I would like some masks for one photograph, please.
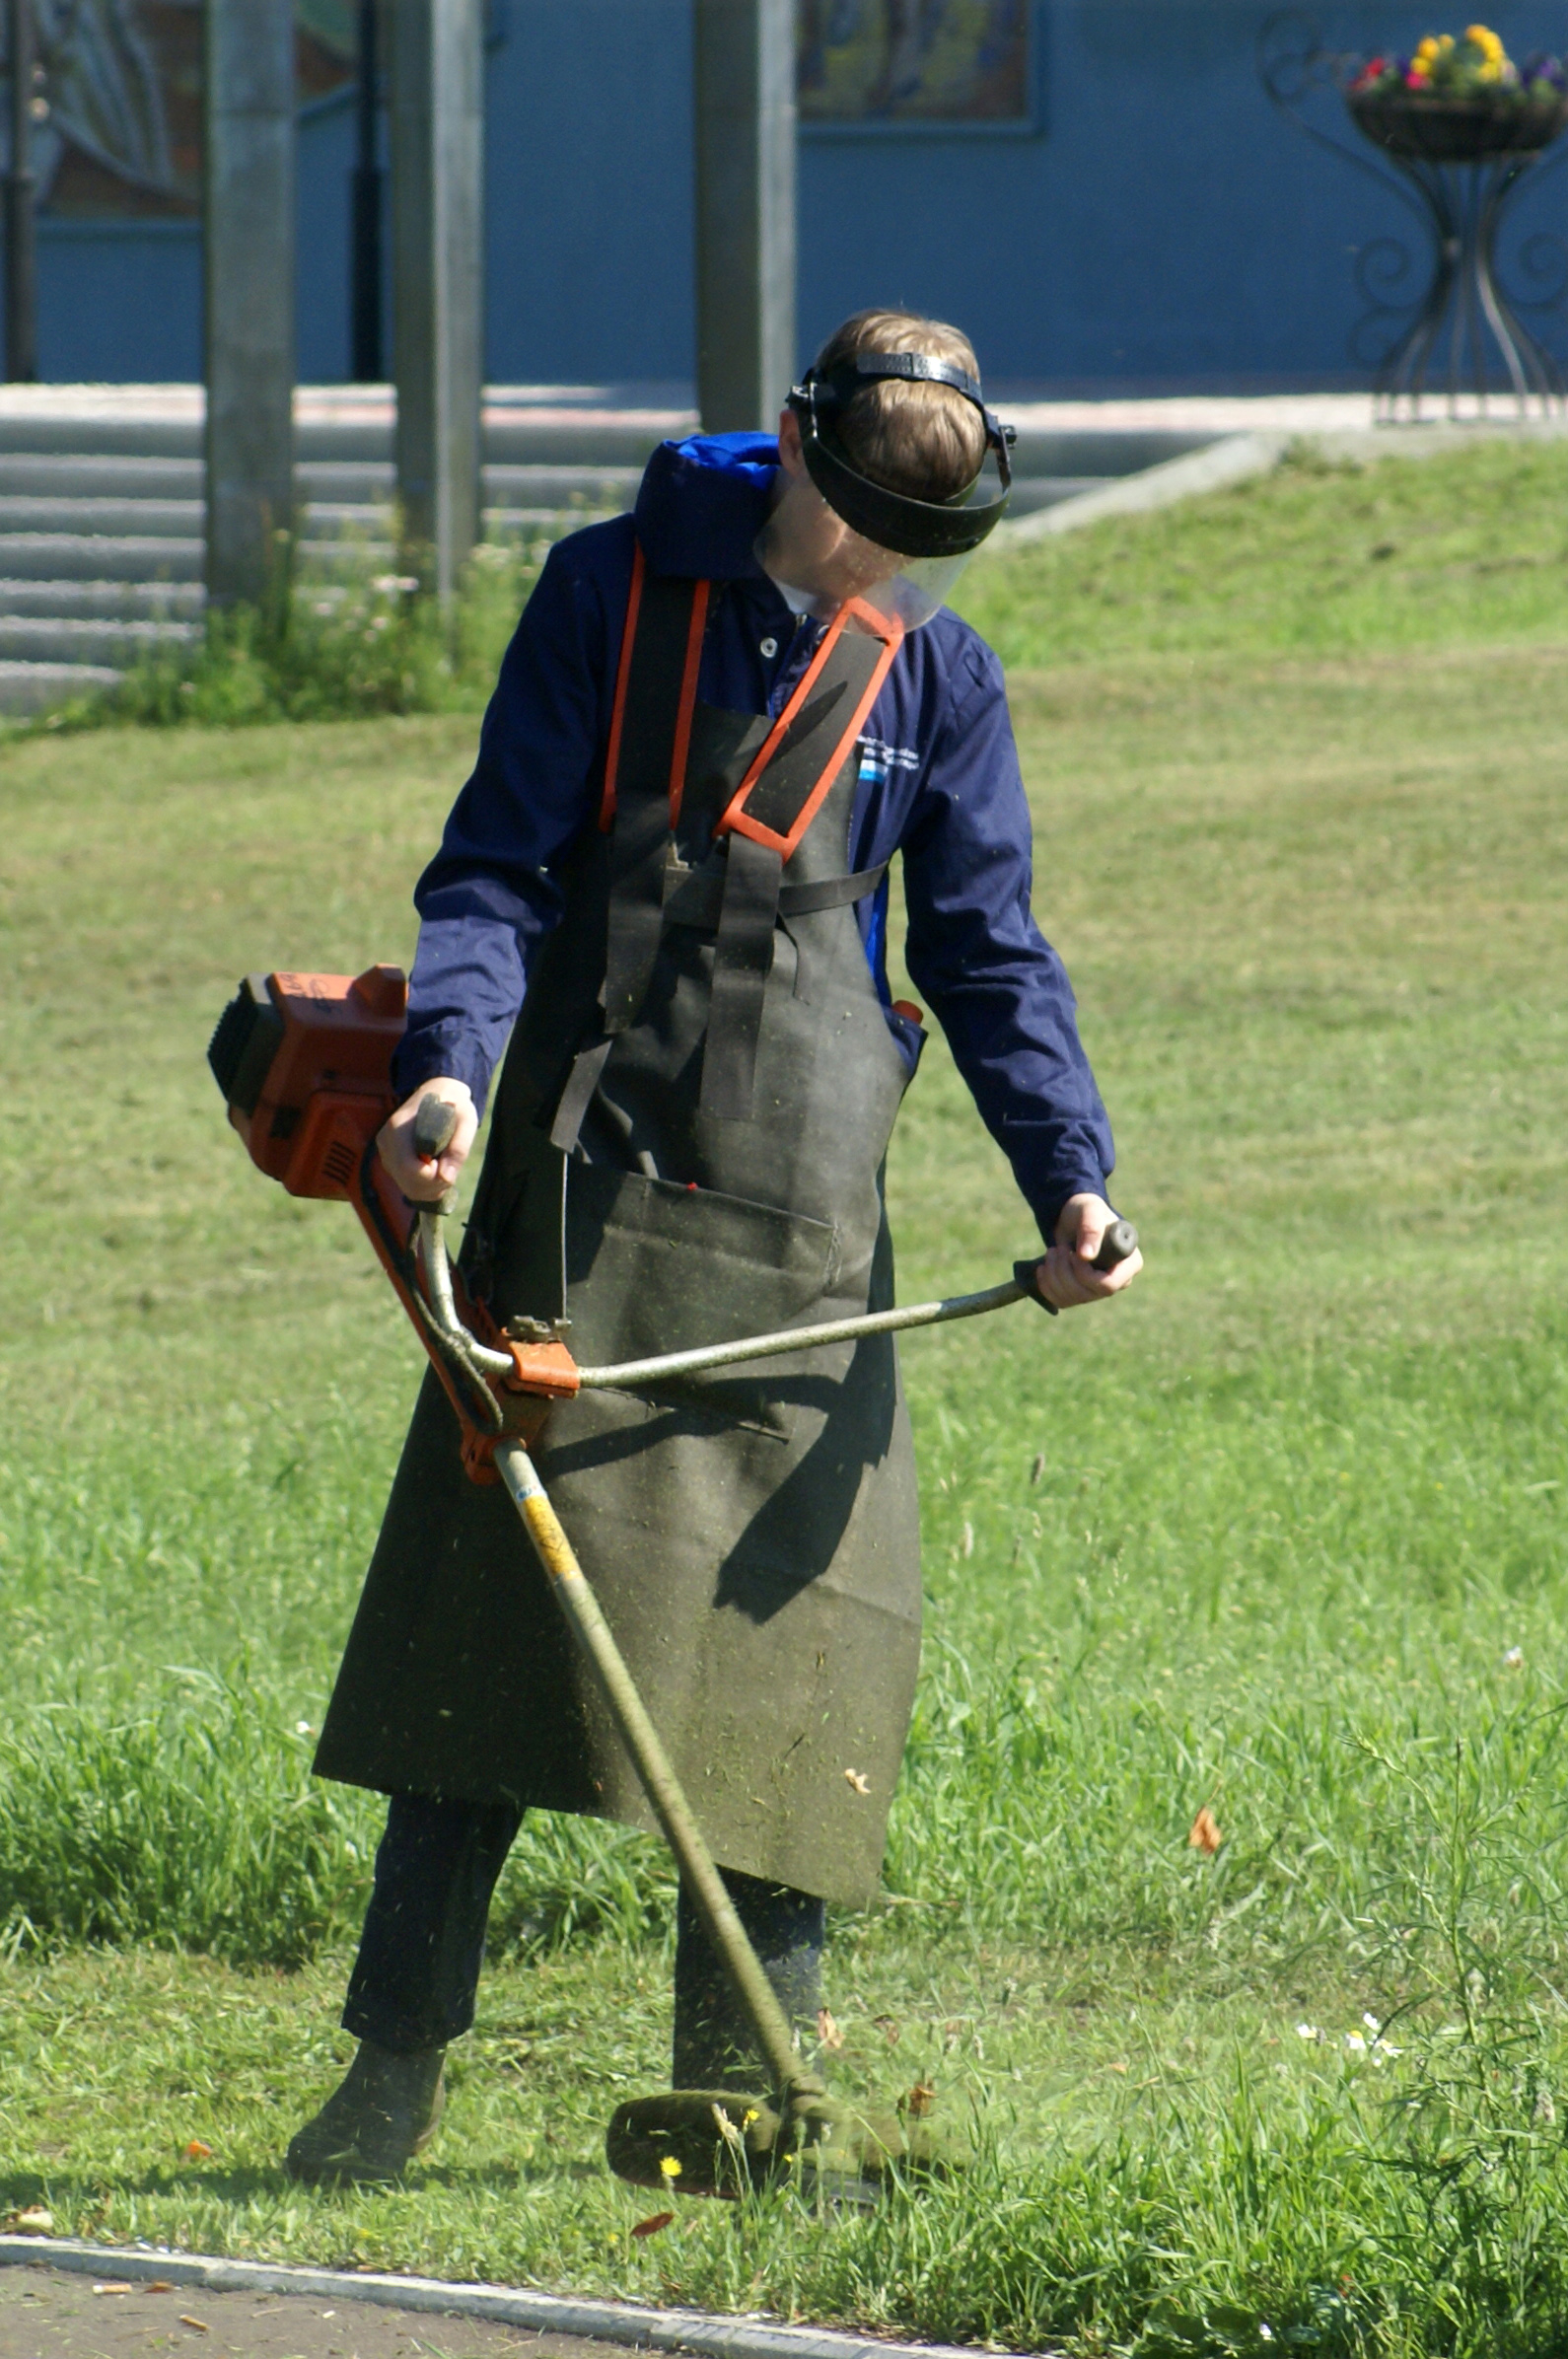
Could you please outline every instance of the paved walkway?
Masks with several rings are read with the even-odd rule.
[[[178,2350],[212,2359],[425,2359],[433,2353],[452,2359],[606,2359],[606,2346],[565,2336],[530,2334],[518,2328],[455,2316],[402,2312],[351,2301],[339,2306],[312,2296],[212,2292],[181,2285],[130,2284],[32,2266],[0,2269],[0,2359],[144,2359]]]

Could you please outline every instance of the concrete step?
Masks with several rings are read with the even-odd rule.
[[[200,583],[203,574],[204,546],[200,536],[152,536],[135,531],[117,536],[80,531],[43,532],[0,530],[0,576],[10,580],[64,580],[156,584],[160,582]]]
[[[0,448],[0,497],[100,502],[148,499],[199,503],[204,497],[203,469],[197,460],[74,453],[17,453]],[[564,510],[578,503],[630,505],[640,480],[639,468],[575,465],[489,465],[483,472],[483,496],[487,505]],[[395,472],[390,461],[321,461],[301,463],[296,469],[296,496],[305,504],[391,505],[395,495]]]
[[[15,452],[0,446],[0,497],[89,500],[156,498],[198,501],[204,496],[200,461],[125,455],[105,457],[62,450],[50,453]]]
[[[0,660],[0,713],[22,716],[54,708],[74,697],[114,685],[120,676],[117,670],[90,663],[43,662]]]
[[[22,661],[122,668],[155,647],[185,645],[200,636],[200,625],[189,621],[116,620],[34,616],[0,613],[0,661]]]
[[[0,614],[102,620],[199,620],[204,607],[204,593],[200,582],[161,583],[140,581],[0,578]]]
[[[16,534],[156,538],[199,538],[203,530],[203,503],[198,499],[154,497],[90,499],[0,495],[0,536]]]

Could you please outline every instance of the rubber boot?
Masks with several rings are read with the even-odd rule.
[[[389,2180],[395,2178],[434,2135],[444,2106],[443,2046],[396,2054],[363,2040],[345,2078],[318,2114],[297,2132],[286,2151],[285,2168],[291,2179],[311,2182]]]

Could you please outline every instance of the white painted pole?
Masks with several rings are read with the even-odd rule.
[[[209,597],[218,604],[267,603],[285,586],[293,513],[293,397],[295,367],[295,144],[294,11],[292,0],[207,0],[205,15],[205,179],[206,577]]]
[[[443,603],[453,596],[465,561],[479,536],[483,328],[483,0],[397,0],[391,21],[391,64],[393,279],[393,371],[397,393],[396,469],[407,563]]]
[[[794,0],[694,0],[697,370],[699,408],[704,429],[713,432],[773,427],[796,367],[796,135]]]

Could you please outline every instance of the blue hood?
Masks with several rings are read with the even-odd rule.
[[[777,437],[757,432],[715,436],[696,435],[659,445],[648,464],[634,509],[635,531],[649,564],[656,573],[705,579],[737,579],[761,576],[751,550],[768,514],[778,463]]]

